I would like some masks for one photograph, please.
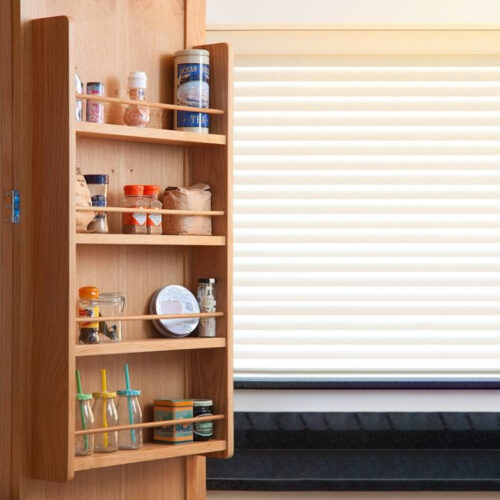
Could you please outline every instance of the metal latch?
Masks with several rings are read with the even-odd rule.
[[[13,189],[4,192],[4,218],[5,222],[10,223],[16,224],[20,222],[20,195],[19,190]]]

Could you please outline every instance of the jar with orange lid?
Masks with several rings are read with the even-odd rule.
[[[87,286],[79,289],[79,317],[98,318],[99,316],[99,288],[91,286]],[[99,343],[99,322],[90,320],[87,322],[83,322],[79,324],[79,335],[78,344],[95,344]]]
[[[146,203],[146,208],[153,209],[162,209],[162,204],[158,198],[160,191],[160,186],[156,185],[144,185],[143,198]],[[148,213],[146,222],[148,234],[162,234],[162,215],[160,214]]]
[[[148,214],[141,212],[122,213],[122,233],[127,234],[147,234],[147,227],[146,223]],[[125,196],[123,206],[126,208],[146,208],[146,203],[143,198],[144,189],[144,185],[127,185],[123,187]]]

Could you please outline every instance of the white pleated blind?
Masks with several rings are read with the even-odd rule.
[[[235,170],[234,174],[235,276],[235,374],[237,378],[272,377],[309,378],[372,377],[470,377],[498,375],[500,368],[500,63],[498,56],[365,56],[238,54],[235,62]]]

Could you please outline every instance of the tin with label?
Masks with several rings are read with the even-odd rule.
[[[160,399],[154,401],[154,421],[169,420],[187,419],[193,417],[193,401],[188,399]],[[181,424],[162,427],[156,427],[154,430],[154,440],[164,442],[170,444],[179,444],[188,443],[193,441],[193,427],[192,423]]]
[[[174,56],[174,102],[179,105],[201,108],[209,108],[209,78],[210,74],[209,51],[198,49],[189,49],[176,52]],[[209,115],[205,113],[192,112],[188,111],[178,111],[174,113],[174,129],[179,130],[203,133],[208,133],[209,129]]]
[[[213,435],[213,421],[203,421],[201,422],[195,422],[193,432],[195,442],[196,441],[205,441],[211,439]],[[213,401],[208,399],[193,399],[193,407],[194,417],[205,417],[213,415],[212,411]]]

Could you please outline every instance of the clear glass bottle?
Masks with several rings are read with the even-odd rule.
[[[127,234],[147,234],[147,229],[146,223],[147,219],[147,214],[138,212],[136,213],[122,213],[122,233]],[[124,199],[123,206],[127,208],[146,208],[146,203],[143,198],[144,186],[140,185],[125,185],[124,190],[125,197]]]
[[[92,393],[95,400],[93,410],[96,428],[112,427],[118,425],[118,416],[114,400],[116,397],[116,392],[110,392],[109,391]],[[111,432],[106,432],[95,434],[95,452],[113,452],[118,450],[118,431],[109,431]]]
[[[144,185],[143,198],[146,203],[146,208],[157,209],[162,209],[162,203],[158,199],[159,194],[160,190],[160,186],[154,185]],[[147,219],[146,223],[147,227],[147,234],[162,234],[162,214],[147,214]]]
[[[109,293],[102,293],[99,298],[99,305],[100,313],[103,317],[112,316],[121,316],[124,310],[125,302],[125,297],[119,292],[113,292]],[[104,321],[99,323],[100,342],[104,342],[108,341],[115,342],[120,342],[122,339],[122,322],[119,320],[113,320],[111,321]]]
[[[201,313],[209,313],[216,312],[215,288],[216,278],[199,278],[198,283],[197,298]],[[208,318],[200,318],[198,329],[198,337],[216,337],[216,317],[210,317]]]
[[[94,426],[94,418],[91,406],[92,394],[78,393],[76,396],[76,409],[75,411],[76,421],[75,430],[81,430],[92,429]],[[91,455],[94,451],[94,434],[88,434],[86,435],[77,435],[75,439],[75,455],[80,456]]]
[[[96,287],[88,286],[79,289],[79,317],[99,318],[99,304],[98,300],[99,296],[99,289]],[[87,322],[79,323],[79,335],[78,344],[95,344],[99,343],[99,322],[94,322],[91,321]]]
[[[147,86],[147,75],[143,72],[130,72],[128,79],[128,91],[130,99],[136,101],[145,101],[145,97]],[[124,115],[124,121],[128,126],[144,127],[150,122],[150,112],[149,108],[131,104],[126,108]]]
[[[119,425],[126,425],[142,423],[142,413],[139,401],[141,390],[125,389],[117,392],[119,396],[118,407]],[[119,449],[138,449],[142,447],[143,441],[142,429],[128,429],[130,430],[119,431]]]

